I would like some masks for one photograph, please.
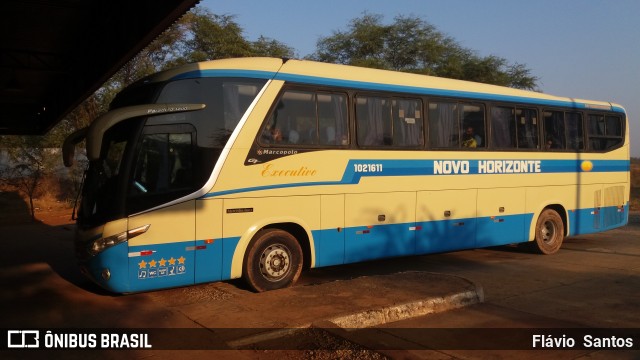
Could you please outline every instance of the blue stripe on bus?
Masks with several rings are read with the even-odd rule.
[[[457,90],[450,90],[424,87],[388,84],[321,77],[286,73],[278,73],[270,71],[227,69],[192,70],[175,76],[170,80],[206,77],[240,77],[266,79],[272,79],[305,84],[331,86],[367,90],[397,92],[431,96],[450,97],[459,97],[481,101],[481,100],[507,102],[515,102],[536,105],[568,107],[578,109],[589,109],[590,107],[587,103],[565,100],[556,100],[510,95],[505,95]],[[624,114],[624,109],[618,106],[610,105],[610,110]]]
[[[272,79],[276,74],[275,72],[267,71],[250,70],[230,69],[202,69],[200,70],[195,70],[187,72],[175,76],[170,80],[176,80],[196,78],[211,77],[236,77],[249,78],[268,79]]]
[[[630,160],[624,160],[518,160],[514,159],[498,160],[379,160],[373,159],[367,160],[349,160],[341,180],[337,181],[304,182],[258,186],[214,192],[204,195],[203,198],[207,198],[247,192],[300,187],[317,186],[357,185],[363,177],[398,176],[440,176],[463,175],[490,175],[523,174],[570,173],[591,172],[595,173],[608,172],[630,172]],[[505,161],[520,162],[539,162],[540,172],[527,171],[487,173],[486,162],[497,162],[504,163]],[[449,162],[449,166],[456,161],[459,167],[461,162],[468,162],[468,173],[461,172],[446,174],[436,174],[435,167],[435,161]],[[381,165],[380,168],[373,167],[374,172],[356,172],[356,165]],[[589,171],[582,168],[585,161],[589,161],[592,167]],[[480,162],[485,162],[485,173],[480,173]]]
[[[446,252],[450,251],[503,245],[527,241],[534,214],[527,213],[501,216],[427,221],[422,222],[350,227],[338,232],[334,229],[311,230],[315,246],[316,267],[335,265],[384,258]],[[128,247],[127,242],[112,247],[92,258],[87,265],[92,276],[101,286],[116,292],[131,292],[189,285],[196,283],[230,279],[232,262],[240,237],[231,237],[216,240],[211,247],[202,240]],[[570,210],[568,217],[570,236],[600,232],[624,225],[628,221],[629,203],[622,207],[610,207]],[[128,257],[128,253],[144,250],[154,252],[148,256]],[[100,273],[106,268],[111,270],[111,279],[105,282]],[[198,257],[200,253],[212,252],[213,256]],[[216,259],[213,263],[206,259]],[[180,270],[177,265],[185,265]],[[195,250],[189,250],[192,245]]]

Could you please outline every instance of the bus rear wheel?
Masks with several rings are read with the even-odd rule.
[[[296,282],[302,270],[303,256],[302,250],[298,242],[294,236],[285,231],[277,229],[266,229],[258,232],[254,237],[250,244],[244,260],[243,271],[243,278],[252,289],[259,292],[284,288],[291,286]]]
[[[532,245],[534,251],[543,254],[548,255],[556,253],[561,247],[564,237],[564,224],[559,214],[555,211],[551,209],[545,209],[540,215],[536,223],[535,236],[535,240]]]

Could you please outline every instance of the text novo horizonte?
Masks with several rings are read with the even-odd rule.
[[[472,166],[472,161],[462,160],[435,160],[434,163],[433,173],[436,175],[461,174],[469,174],[473,173],[482,174],[508,174],[531,173],[541,173],[541,160],[477,160],[475,166]]]

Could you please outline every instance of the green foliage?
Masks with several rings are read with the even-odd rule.
[[[322,38],[317,42],[317,51],[309,58],[320,61],[425,74],[532,90],[536,88],[538,78],[531,75],[531,71],[522,64],[509,64],[506,59],[495,56],[481,57],[471,50],[463,47],[452,38],[439,31],[431,24],[415,16],[397,16],[392,24],[384,25],[382,15],[363,14],[363,16],[352,20],[346,31],[336,31],[330,36]]]

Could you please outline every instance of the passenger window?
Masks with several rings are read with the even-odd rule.
[[[478,148],[486,146],[486,137],[484,111],[484,105],[443,102],[429,104],[429,129],[431,146],[434,148]]]
[[[582,116],[580,113],[569,112],[565,114],[566,134],[567,144],[567,148],[573,150],[580,150],[584,149],[584,134]]]
[[[467,104],[462,105],[461,134],[462,132],[461,141],[462,147],[469,148],[479,148],[487,146],[484,140],[486,139],[485,129],[484,106],[482,105],[476,105]]]
[[[458,110],[460,106],[456,103],[444,102],[429,103],[429,134],[431,147],[436,148],[458,148],[460,144],[459,130],[460,130]]]
[[[515,109],[506,107],[491,107],[491,123],[492,129],[491,146],[494,148],[515,148],[516,146]]]
[[[357,140],[359,145],[367,147],[370,146],[391,146],[393,142],[392,131],[391,108],[391,101],[387,98],[377,97],[359,96],[356,101],[356,110]]]
[[[619,117],[613,116],[607,116],[606,119],[606,135],[609,136],[621,137],[622,135],[622,127],[621,122]]]
[[[357,96],[356,101],[356,119],[357,141],[360,146],[370,147],[381,147],[379,146],[402,148],[418,147],[424,145],[423,132],[422,101],[416,99],[408,99],[362,96]]]
[[[348,129],[347,100],[346,95],[306,91],[288,90],[281,97],[271,115],[266,122],[263,128],[259,142],[264,145],[282,145],[304,147],[323,145],[348,145]]]
[[[282,95],[263,130],[261,142],[267,144],[274,144],[278,145],[289,144],[306,144],[310,145],[317,144],[317,128],[315,122],[316,117],[315,98],[315,94],[311,92],[295,91],[287,91]]]
[[[518,108],[515,112],[516,116],[518,140],[518,148],[523,149],[538,149],[538,126],[537,111],[532,109],[522,109]]]
[[[394,99],[392,102],[393,124],[393,145],[400,147],[415,147],[424,145],[423,130],[422,103],[420,100],[406,99]]]
[[[318,107],[318,136],[320,145],[336,145],[340,146],[349,144],[348,129],[347,95],[342,94],[338,94],[318,93],[317,97]]]
[[[565,131],[564,112],[560,111],[544,111],[544,149],[549,150],[554,150],[565,149]]]
[[[591,150],[602,151],[612,149],[621,145],[623,141],[622,121],[620,117],[607,115],[591,114],[588,118],[588,127],[589,145]]]

